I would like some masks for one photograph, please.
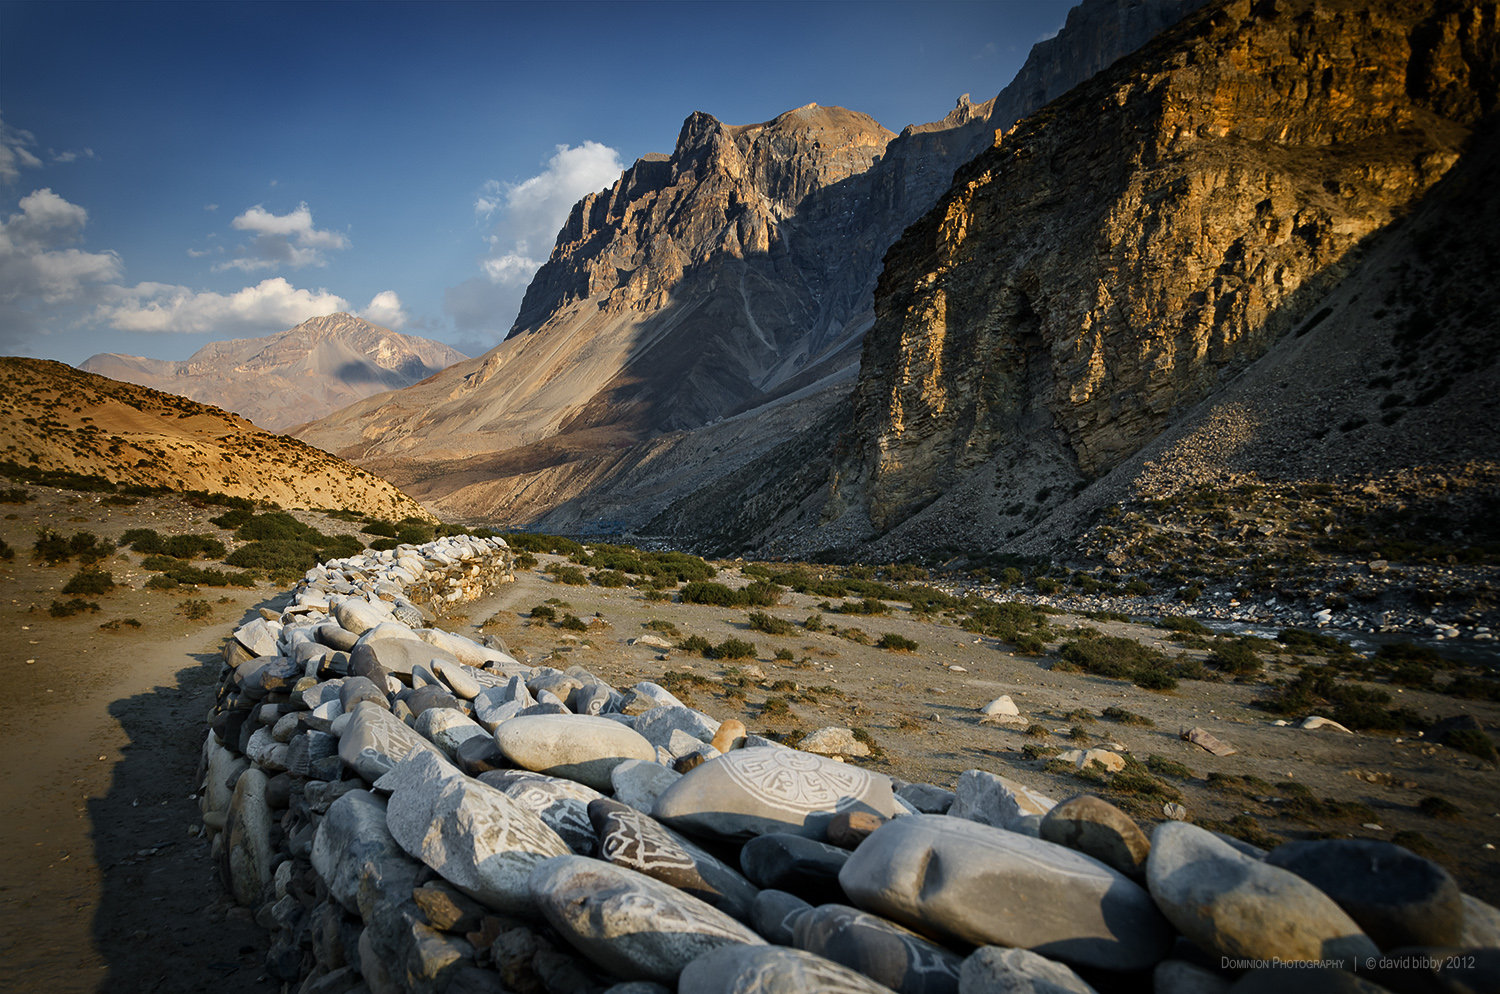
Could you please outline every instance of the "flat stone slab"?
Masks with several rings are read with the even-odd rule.
[[[586,957],[610,973],[623,978],[675,982],[685,966],[702,955],[724,945],[765,945],[764,939],[723,912],[667,884],[623,867],[579,856],[565,856],[540,863],[529,877],[532,898],[555,929]],[[691,985],[678,990],[699,990]]]
[[[1211,955],[1242,959],[1355,962],[1379,955],[1376,945],[1332,899],[1301,877],[1243,854],[1205,830],[1185,822],[1171,821],[1158,825],[1153,834],[1151,854],[1147,863],[1147,883],[1158,907],[1181,933]]]
[[[597,790],[611,790],[610,775],[615,766],[629,759],[654,760],[656,753],[651,743],[633,730],[609,719],[595,716],[564,714],[534,714],[511,717],[495,728],[495,742],[511,762],[526,769],[581,782]]]
[[[949,940],[1026,948],[1064,962],[1116,970],[1143,970],[1165,957],[1172,943],[1172,930],[1142,888],[1117,871],[1092,858],[1042,840],[950,816],[916,815],[892,820],[868,837],[846,863],[838,879],[855,905],[923,933]]]
[[[547,858],[571,853],[566,843],[535,814],[522,807],[498,790],[464,775],[434,754],[418,754],[403,762],[379,782],[380,788],[393,790],[387,805],[387,827],[400,845],[463,892],[505,914],[522,915],[535,911],[527,881],[533,869]]]
[[[803,950],[777,946],[731,947],[726,946],[696,959],[682,971],[678,991],[696,994],[850,994],[891,994],[891,989],[847,967]]]
[[[895,799],[889,778],[850,765],[783,747],[746,747],[702,763],[658,796],[652,815],[669,826],[691,833],[728,838],[746,838],[773,832],[789,832],[822,840],[833,814],[850,809],[867,810],[888,818],[904,812]]]

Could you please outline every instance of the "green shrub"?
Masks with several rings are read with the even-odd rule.
[[[1103,717],[1121,724],[1146,727],[1155,727],[1154,721],[1148,717],[1142,716],[1116,706],[1105,707],[1101,713]]]
[[[11,504],[26,504],[31,498],[31,494],[23,488],[14,488],[10,489],[0,490],[0,503]]]
[[[777,618],[766,613],[758,611],[752,611],[748,616],[748,621],[751,628],[773,635],[786,636],[794,634],[796,630],[796,626],[788,620]]]
[[[206,600],[194,599],[189,599],[181,602],[180,607],[181,612],[190,620],[200,620],[210,617],[213,612],[212,606]]]
[[[768,719],[784,720],[792,716],[788,702],[783,697],[769,697],[761,706],[761,716]]]
[[[583,546],[576,541],[558,536],[530,533],[515,533],[502,535],[510,549],[536,553],[544,553],[566,555],[583,553]]]
[[[680,642],[676,647],[679,651],[688,652],[695,652],[703,655],[707,655],[713,652],[713,646],[702,635],[692,635]]]
[[[43,527],[38,532],[38,536],[33,546],[34,558],[50,565],[61,565],[76,556],[83,565],[95,563],[107,558],[115,552],[115,544],[107,539],[100,539],[91,532],[83,531],[66,538],[51,528]]]
[[[254,518],[253,510],[249,508],[234,508],[218,516],[209,519],[211,523],[223,529],[232,531]]]
[[[10,561],[14,559],[15,551],[4,539],[0,539],[0,561]]]
[[[1164,689],[1168,686],[1175,686],[1175,679],[1163,668],[1167,658],[1160,652],[1132,639],[1118,636],[1101,636],[1094,638],[1065,643],[1059,652],[1062,658],[1079,666],[1089,673],[1110,678],[1136,680],[1143,678],[1152,682],[1153,689]]]
[[[643,596],[645,600],[653,602],[661,602],[670,601],[671,594],[666,591],[655,589],[646,590]]]
[[[546,605],[539,605],[532,608],[529,613],[530,617],[533,621],[549,621],[556,618],[556,612],[554,608]]]
[[[1031,582],[1032,587],[1040,594],[1048,595],[1057,593],[1061,589],[1061,585],[1058,580],[1048,577],[1035,577]]]
[[[617,570],[600,570],[593,573],[591,578],[595,584],[607,588],[622,588],[627,585],[628,580],[625,574]]]
[[[1202,636],[1209,636],[1213,634],[1213,630],[1192,618],[1181,616],[1171,616],[1160,619],[1157,623],[1156,627],[1184,633]]]
[[[223,560],[226,564],[243,569],[282,570],[303,573],[319,563],[319,549],[308,542],[299,540],[263,540],[251,542],[233,551]]]
[[[99,595],[107,593],[116,586],[112,573],[96,567],[84,567],[72,576],[68,582],[62,589],[63,594]]]
[[[1261,670],[1262,662],[1259,656],[1247,645],[1242,642],[1233,642],[1219,645],[1209,658],[1209,662],[1226,672],[1241,676],[1253,675]]]
[[[814,613],[804,620],[803,627],[808,631],[815,632],[819,632],[823,631],[825,626],[823,616],[818,613]]]
[[[1035,635],[1028,634],[1019,636],[1013,641],[1013,647],[1019,654],[1035,656],[1042,655],[1046,652],[1045,643]]]
[[[1139,578],[1133,578],[1124,585],[1124,593],[1135,596],[1150,596],[1152,589],[1149,583],[1143,579]]]
[[[514,566],[518,569],[531,569],[538,565],[539,561],[535,556],[528,552],[523,551],[514,555]]]
[[[685,584],[680,591],[682,602],[732,607],[775,606],[780,600],[780,595],[786,591],[778,585],[764,581],[756,581],[737,591],[719,583],[706,581],[692,581]]]
[[[557,582],[569,585],[587,586],[589,582],[587,577],[582,570],[577,567],[554,563],[548,566],[547,570]]]
[[[643,627],[666,635],[675,636],[681,635],[676,625],[671,621],[660,619],[651,619],[643,623]]]
[[[66,602],[54,600],[49,607],[49,614],[55,618],[68,617],[86,611],[97,612],[101,610],[100,606],[95,602],[88,602],[75,597]]]
[[[877,648],[899,651],[915,651],[920,646],[917,642],[895,633],[885,633],[875,644]]]
[[[362,533],[374,535],[379,537],[396,538],[398,533],[395,523],[380,519],[375,519],[365,524],[361,529]]]
[[[565,613],[564,617],[557,623],[558,627],[565,629],[576,631],[586,631],[589,627],[587,623],[572,613]]]
[[[146,581],[145,586],[148,589],[159,590],[174,590],[180,587],[179,582],[168,575],[164,574],[159,574]]]
[[[755,644],[735,638],[730,638],[712,648],[712,657],[716,659],[736,659],[753,658],[757,652]]]
[[[1294,628],[1280,630],[1276,639],[1297,655],[1306,655],[1342,656],[1349,654],[1352,650],[1347,644],[1332,636]]]
[[[859,601],[844,602],[838,606],[838,613],[845,614],[873,615],[887,613],[889,609],[889,605],[879,599],[871,597],[866,597]]]
[[[1463,817],[1462,809],[1446,799],[1435,795],[1422,798],[1418,804],[1418,809],[1424,814],[1430,817],[1451,820],[1457,820]]]
[[[1484,732],[1476,729],[1458,729],[1449,731],[1442,736],[1441,743],[1446,746],[1475,756],[1492,763],[1496,762],[1497,754],[1494,744]]]
[[[776,649],[773,658],[779,661],[791,661],[795,658],[793,652],[788,648],[782,647]]]

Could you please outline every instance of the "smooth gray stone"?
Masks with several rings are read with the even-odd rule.
[[[760,891],[752,905],[750,923],[755,930],[773,944],[791,946],[794,942],[796,921],[804,914],[812,910],[813,906],[801,898],[787,892],[773,889],[766,889]]]
[[[459,746],[468,739],[479,738],[493,746],[492,736],[480,725],[455,708],[432,708],[419,712],[413,728],[421,735],[439,747],[450,759],[456,757]]]
[[[512,701],[494,705],[482,696],[475,699],[475,719],[492,734],[503,722],[520,715],[530,706],[517,701]]]
[[[378,685],[367,677],[355,675],[343,679],[338,697],[342,710],[351,713],[361,701],[368,701],[389,710],[389,699],[382,686]]]
[[[651,812],[659,795],[683,776],[676,771],[653,761],[641,760],[627,760],[611,770],[611,781],[614,792],[614,799],[645,813]]]
[[[638,683],[631,688],[632,692],[651,698],[657,702],[657,706],[666,706],[687,707],[684,703],[673,694],[660,685],[650,681],[643,681]]]
[[[436,708],[455,710],[459,709],[458,700],[442,684],[432,684],[412,691],[404,700],[415,715],[419,716],[425,711]]]
[[[472,700],[482,692],[484,686],[474,674],[473,669],[454,660],[450,661],[439,655],[431,662],[437,675],[445,682],[455,696],[465,700]]]
[[[1378,954],[1378,947],[1332,899],[1293,873],[1243,855],[1208,832],[1186,822],[1168,821],[1156,827],[1146,873],[1150,894],[1162,912],[1186,937],[1207,952],[1236,959],[1305,960],[1357,962]]]
[[[1137,880],[1143,879],[1151,843],[1132,818],[1113,805],[1093,795],[1079,794],[1060,803],[1042,818],[1039,827],[1039,838],[1086,854]]]
[[[363,778],[372,783],[391,770],[398,762],[414,752],[427,752],[444,759],[439,749],[377,704],[364,701],[356,707],[340,738],[339,755],[344,764]]]
[[[389,620],[389,616],[386,612],[378,610],[371,604],[361,598],[349,597],[339,602],[332,610],[333,616],[346,631],[359,635],[385,621]]]
[[[690,963],[682,972],[678,988],[679,994],[841,994],[890,994],[890,989],[853,970],[820,956],[802,950],[780,946],[726,946],[702,956]]]
[[[234,638],[247,649],[256,656],[269,656],[278,654],[278,642],[282,629],[281,625],[272,623],[263,618],[256,618],[234,631]]]
[[[842,904],[825,904],[799,916],[794,926],[794,943],[798,948],[827,958],[855,970],[901,994],[958,994],[962,957],[882,918]]]
[[[316,831],[311,854],[312,865],[328,888],[331,896],[349,912],[368,918],[374,903],[408,899],[421,869],[405,852],[390,833],[386,823],[386,803],[365,789],[349,790],[330,804]]]
[[[265,656],[249,661],[236,669],[235,676],[243,693],[254,699],[260,699],[273,692],[290,691],[293,686],[303,675],[303,667],[295,658],[287,656]]]
[[[408,631],[408,638],[384,638],[367,641],[362,640],[350,653],[351,671],[356,672],[372,664],[377,664],[387,672],[410,675],[417,666],[432,668],[435,662],[440,661],[453,666],[460,666],[459,662],[451,653],[420,640]]]
[[[1269,852],[1264,862],[1295,873],[1332,898],[1382,950],[1406,946],[1456,946],[1461,943],[1464,927],[1464,908],[1461,890],[1448,872],[1439,865],[1395,844],[1370,839],[1330,839],[1282,844]]]
[[[963,961],[959,977],[958,994],[1096,994],[1095,990],[1072,970],[1063,964],[1024,949],[982,946]],[[1155,994],[1163,994],[1158,987]]]
[[[1021,947],[1073,964],[1128,971],[1149,968],[1165,956],[1172,943],[1172,931],[1141,886],[1094,859],[1052,843],[948,815],[910,815],[887,822],[864,840],[840,872],[839,881],[856,906],[944,940]]]
[[[815,905],[847,902],[846,897],[837,877],[850,856],[850,851],[801,836],[788,833],[770,833],[749,840],[740,851],[740,866],[746,876],[759,887],[776,889],[794,894]]]
[[[719,722],[691,708],[671,706],[650,709],[636,718],[635,730],[646,738],[655,746],[667,747],[672,752],[671,739],[674,732],[682,732],[696,740],[698,744],[710,743],[719,726]]]
[[[610,774],[615,766],[628,759],[653,759],[656,753],[648,741],[632,730],[605,718],[580,715],[523,715],[506,720],[495,731],[496,742],[510,761],[522,768],[578,781],[601,791],[611,789]]]
[[[946,814],[956,798],[955,792],[927,783],[906,783],[896,791],[897,796],[907,801],[920,813],[929,814]]]
[[[673,828],[693,834],[737,839],[775,832],[789,832],[817,839],[825,838],[827,823],[841,810],[865,810],[890,818],[901,812],[887,777],[847,764],[782,747],[741,748],[699,765],[657,797],[652,816]]]
[[[749,921],[751,908],[758,892],[743,876],[701,848],[632,807],[610,799],[601,798],[588,803],[587,814],[597,835],[599,858],[658,879],[702,900],[741,921]]]
[[[477,778],[487,772],[501,770],[506,764],[505,758],[494,741],[491,734],[480,737],[470,738],[460,742],[453,756],[454,762],[466,774]]]
[[[1231,988],[1231,980],[1213,970],[1187,960],[1167,959],[1158,964],[1153,972],[1153,994],[1228,994]]]
[[[339,625],[331,623],[318,624],[314,629],[314,637],[320,642],[338,651],[350,652],[358,642],[358,635],[347,630]]]
[[[648,981],[633,981],[614,985],[604,990],[603,994],[674,994],[670,989],[662,985]]]
[[[534,909],[527,883],[530,873],[542,860],[570,852],[565,842],[535,814],[521,807],[500,791],[463,774],[432,752],[411,756],[380,781],[380,788],[393,791],[387,805],[387,825],[396,842],[465,893],[503,913],[523,915]]]
[[[1500,910],[1468,894],[1462,896],[1465,924],[1461,944],[1464,948],[1500,948]]]
[[[764,945],[762,938],[721,911],[665,883],[627,869],[581,856],[564,856],[538,864],[530,879],[531,896],[553,927],[592,962],[620,978],[673,982],[688,963],[705,953],[725,944]]]
[[[231,890],[237,902],[243,906],[254,908],[260,905],[263,890],[272,878],[271,810],[267,797],[268,778],[261,770],[251,767],[243,772],[237,780],[229,804],[225,827],[225,842]]]

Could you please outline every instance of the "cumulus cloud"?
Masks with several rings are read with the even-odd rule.
[[[298,289],[279,276],[226,295],[205,290],[196,292],[187,287],[151,282],[142,282],[133,287],[114,286],[103,289],[107,301],[95,311],[94,319],[118,330],[147,333],[193,333],[212,332],[222,336],[259,334],[289,328],[310,318],[351,309],[347,300],[324,290]]]
[[[0,181],[8,184],[16,182],[20,176],[20,167],[37,168],[42,165],[41,160],[28,149],[36,144],[35,137],[31,132],[10,127],[0,120]]]
[[[53,307],[82,299],[104,282],[120,278],[121,261],[115,252],[92,253],[68,246],[79,241],[88,216],[86,211],[44,187],[18,200],[19,211],[0,224],[0,341],[13,344],[35,329],[39,321],[39,307]]]
[[[461,330],[484,329],[505,332],[518,309],[525,288],[550,253],[558,232],[573,206],[585,194],[604,189],[617,179],[623,168],[617,151],[593,140],[574,147],[559,145],[540,174],[518,183],[487,182],[474,201],[475,217],[493,226],[488,238],[489,251],[478,260],[482,275],[446,290],[444,308]]]
[[[309,206],[304,202],[296,209],[284,215],[275,215],[258,204],[233,219],[230,226],[253,235],[251,243],[237,247],[237,258],[214,265],[214,272],[234,268],[249,272],[256,270],[285,266],[296,268],[310,265],[323,267],[327,262],[327,252],[347,248],[349,243],[347,237],[337,232],[314,228]]]
[[[368,306],[359,312],[359,316],[371,322],[393,330],[400,330],[409,320],[409,316],[405,311],[397,293],[391,289],[377,293]]]

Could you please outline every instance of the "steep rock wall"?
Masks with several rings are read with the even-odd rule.
[[[826,519],[865,515],[876,530],[889,529],[939,496],[965,473],[1008,451],[1013,464],[1034,444],[1062,443],[1084,480],[1106,471],[1161,432],[1173,413],[1210,393],[1224,371],[1254,359],[1309,312],[1311,302],[1343,274],[1361,240],[1393,221],[1456,162],[1470,125],[1496,105],[1495,4],[1217,3],[1021,125],[958,174],[948,195],[891,250],[876,297],[877,324],[866,337],[850,455],[838,465]]]

